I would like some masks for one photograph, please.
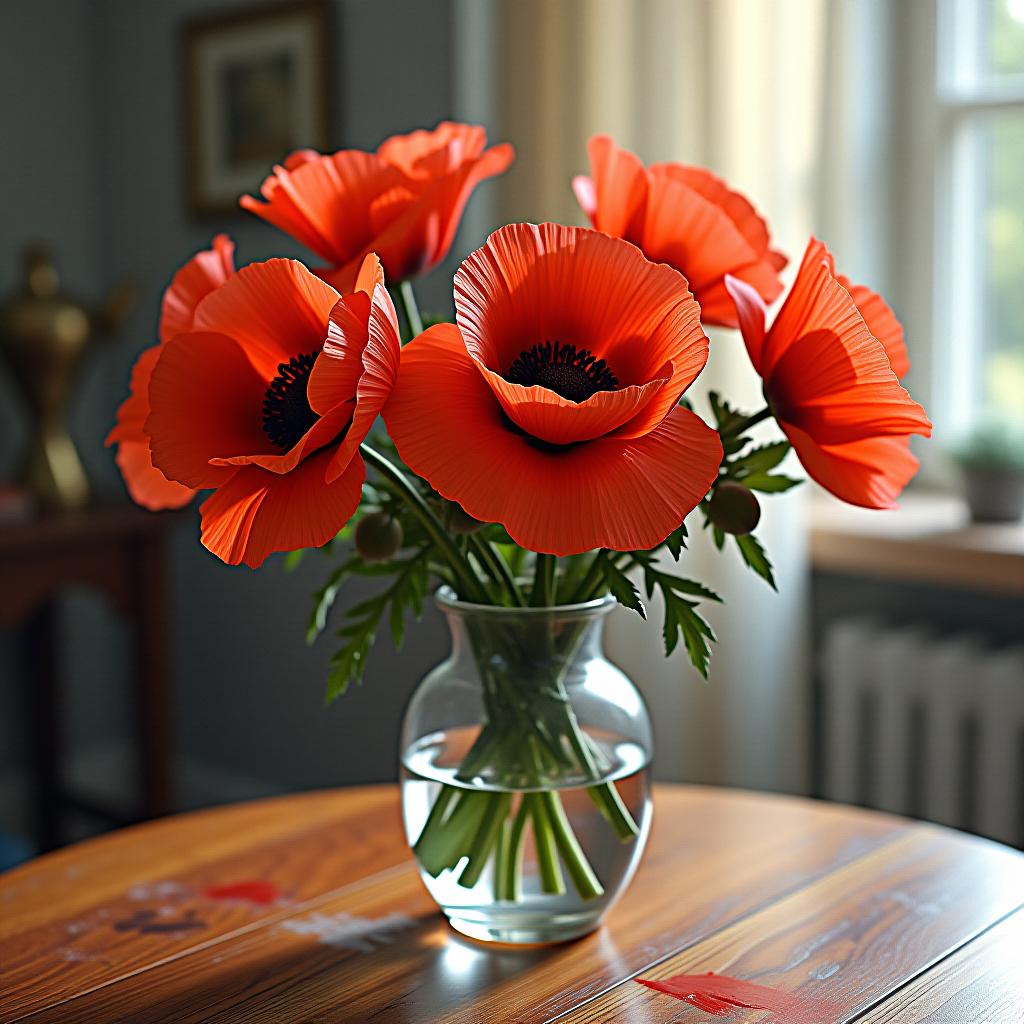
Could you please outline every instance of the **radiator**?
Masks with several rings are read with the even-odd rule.
[[[821,671],[823,709],[821,739],[824,796],[830,799],[921,818],[973,832],[1019,847],[1024,844],[1024,647],[990,649],[980,637],[937,635],[925,627],[892,627],[861,619],[844,619],[829,626],[823,643]]]

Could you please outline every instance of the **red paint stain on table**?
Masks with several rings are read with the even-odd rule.
[[[806,999],[780,990],[708,972],[706,974],[678,975],[663,980],[635,979],[639,983],[687,1002],[710,1015],[727,1017],[739,1009],[763,1009],[774,1013],[778,1024],[818,1024],[827,1018],[830,1007],[827,1002]]]
[[[260,904],[270,904],[279,898],[279,888],[272,882],[265,880],[253,879],[211,886],[205,889],[203,894],[206,898],[214,900],[229,900],[242,901]]]

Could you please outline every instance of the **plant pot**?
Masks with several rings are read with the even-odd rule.
[[[623,673],[604,658],[601,644],[604,619],[616,604],[612,598],[553,608],[508,608],[465,604],[443,588],[436,598],[452,633],[452,655],[422,680],[407,708],[402,733],[402,791],[405,828],[425,885],[454,928],[474,938],[507,943],[543,943],[569,940],[593,930],[629,883],[648,837],[651,815],[648,772],[652,749],[651,721],[639,692]]]
[[[961,468],[964,494],[973,522],[981,523],[1018,522],[1024,513],[1024,473],[965,466]]]

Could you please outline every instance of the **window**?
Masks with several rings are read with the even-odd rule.
[[[1024,0],[940,0],[938,7],[937,98],[940,173],[937,202],[935,317],[938,352],[937,371],[949,381],[936,420],[941,433],[950,438],[986,423],[1024,429]]]

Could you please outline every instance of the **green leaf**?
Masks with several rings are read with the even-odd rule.
[[[417,618],[421,615],[430,578],[429,563],[429,548],[424,547],[408,558],[387,563],[388,572],[396,577],[385,590],[360,602],[346,611],[347,622],[337,631],[337,635],[346,642],[331,658],[327,685],[326,700],[330,702],[345,692],[351,683],[361,681],[368,656],[376,637],[382,617],[387,613],[389,626],[396,648],[401,648],[404,638],[406,612],[411,610]],[[357,559],[361,571],[367,565]],[[376,571],[366,575],[382,575]]]
[[[684,594],[718,602],[723,601],[720,596],[699,582],[687,579],[663,572],[654,567],[653,562],[648,561],[643,563],[647,597],[651,597],[656,587],[664,591],[670,591],[677,594]]]
[[[353,571],[356,564],[360,559],[354,557],[336,568],[329,576],[324,586],[313,594],[314,604],[307,629],[306,639],[308,644],[312,644],[324,629],[328,615],[335,601],[337,594],[345,580]]]
[[[743,420],[748,419],[747,415],[732,407],[727,401],[723,400],[717,392],[711,391],[708,396],[712,411],[719,433],[728,433],[739,425]]]
[[[351,681],[360,679],[365,669],[365,663],[375,638],[375,631],[371,629],[361,632],[352,643],[346,645],[331,657],[325,699],[328,704],[345,693]]]
[[[683,633],[685,645],[691,662],[706,681],[708,677],[708,670],[711,652],[709,642],[716,642],[717,638],[709,623],[691,606],[682,611],[680,615],[680,627]]]
[[[669,535],[664,544],[668,547],[669,551],[672,556],[674,561],[678,562],[680,558],[682,550],[686,547],[686,540],[688,533],[685,523],[683,523]]]
[[[679,597],[670,591],[664,591],[665,603],[665,617],[663,629],[666,656],[670,655],[675,649],[681,634],[691,662],[704,678],[707,679],[710,656],[710,642],[717,640],[711,626],[695,611],[696,604]]]
[[[747,566],[764,579],[772,588],[777,590],[771,564],[763,548],[757,539],[751,534],[734,536],[742,557]]]
[[[305,549],[301,548],[287,552],[284,558],[284,570],[289,573],[294,571],[301,563],[306,552]]]
[[[752,490],[768,493],[782,493],[803,482],[802,480],[792,478],[782,475],[771,475],[767,473],[755,473],[742,478],[742,483]]]
[[[633,558],[643,566],[646,594],[651,598],[656,589],[660,591],[664,602],[663,636],[666,655],[670,655],[675,649],[682,635],[691,662],[706,679],[710,652],[709,641],[715,641],[714,633],[705,621],[695,610],[697,602],[686,598],[691,597],[721,602],[720,596],[701,583],[658,570],[652,554],[634,553]]]
[[[639,591],[631,580],[605,555],[601,552],[597,557],[600,561],[602,572],[611,593],[620,604],[637,612],[642,618],[646,619],[646,610],[640,598]]]
[[[774,468],[784,459],[790,448],[789,441],[780,441],[756,448],[730,464],[730,474],[738,479],[742,479],[748,475],[755,473],[766,472]]]

